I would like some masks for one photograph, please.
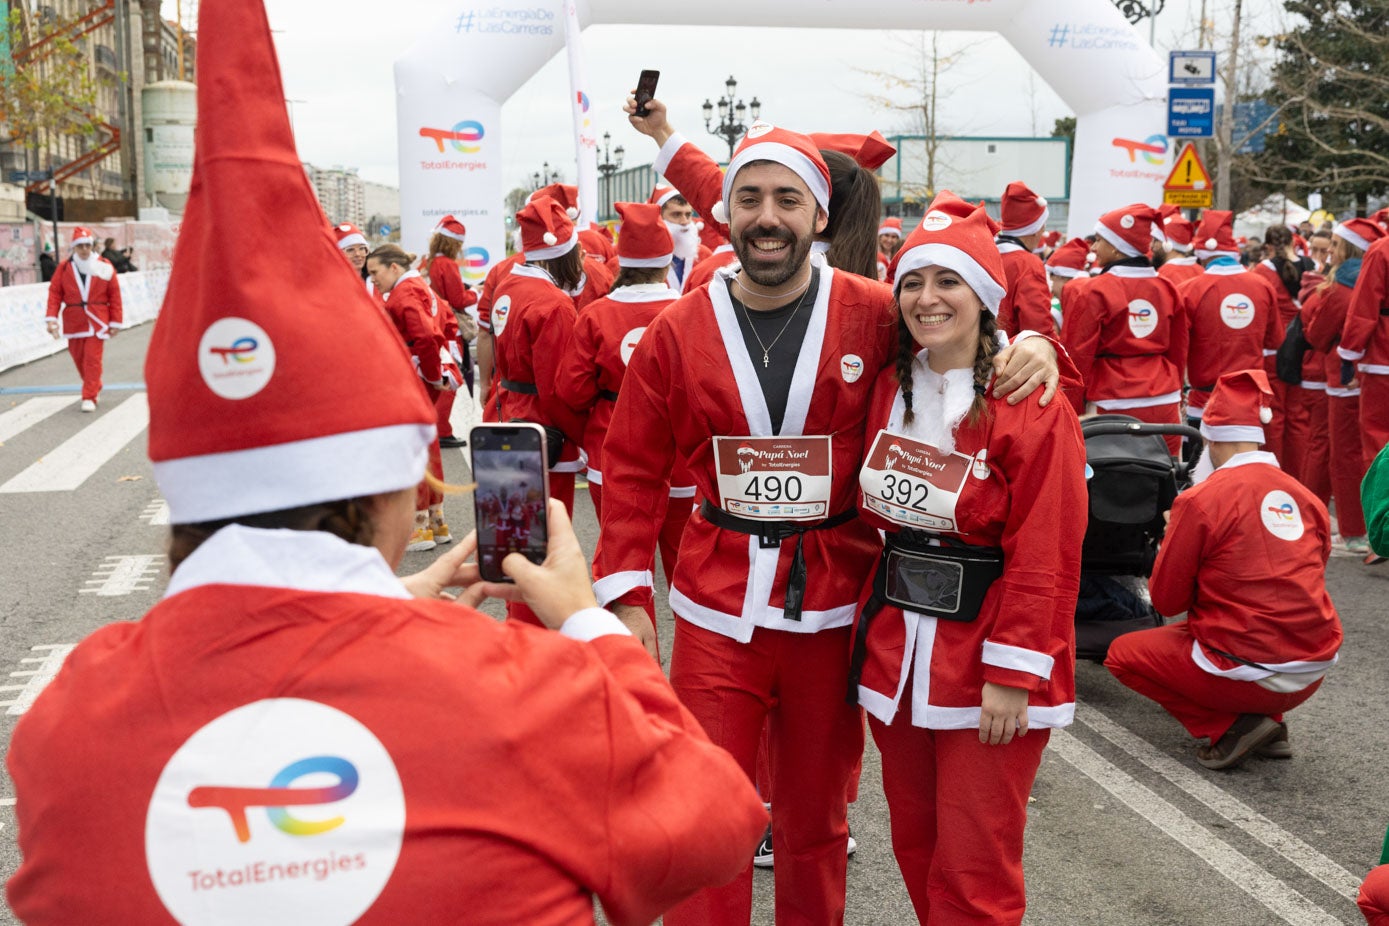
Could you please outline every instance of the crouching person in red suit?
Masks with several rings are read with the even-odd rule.
[[[115,268],[111,263],[93,252],[95,237],[91,230],[79,226],[73,232],[71,257],[59,265],[50,282],[46,319],[49,333],[55,338],[64,338],[81,380],[82,412],[95,412],[97,399],[101,390],[104,341],[110,338],[122,321],[121,294]]]
[[[1386,846],[1379,865],[1371,870],[1362,884],[1357,899],[1357,903],[1369,926],[1389,926],[1389,835],[1386,835]]]
[[[1329,515],[1325,506],[1296,480],[1282,472],[1274,455],[1259,450],[1271,413],[1272,393],[1263,370],[1243,370],[1219,377],[1200,425],[1208,443],[1197,479],[1208,461],[1216,470],[1177,498],[1150,582],[1151,602],[1162,615],[1188,614],[1186,622],[1123,635],[1112,644],[1105,664],[1122,683],[1159,703],[1195,737],[1210,740],[1197,749],[1197,762],[1210,769],[1234,768],[1253,753],[1274,759],[1292,756],[1283,714],[1309,699],[1335,661],[1342,638],[1341,624],[1325,587],[1325,567],[1330,551]]]
[[[755,791],[731,756],[711,742],[643,648],[611,613],[597,609],[583,556],[561,504],[549,505],[551,540],[543,566],[513,555],[502,563],[517,591],[479,584],[469,537],[422,574],[397,579],[437,418],[393,329],[340,258],[295,153],[268,25],[260,2],[204,0],[201,10],[198,158],[178,254],[149,350],[150,455],[173,522],[168,593],[141,621],[109,624],[84,640],[15,728],[9,752],[22,861],[7,887],[10,908],[27,925],[311,922],[323,924],[592,924],[595,896],[614,925],[647,924],[697,890],[728,881],[744,868],[768,820]],[[499,623],[474,608],[491,593],[522,595],[546,626]],[[224,370],[214,351],[245,338],[257,345]],[[252,256],[235,274],[221,274],[227,251]]]

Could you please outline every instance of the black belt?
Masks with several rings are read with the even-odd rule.
[[[783,540],[796,537],[796,546],[788,578],[784,610],[787,619],[797,621],[801,620],[806,581],[806,568],[803,553],[803,536],[806,532],[830,529],[846,523],[858,516],[858,509],[850,509],[831,516],[819,522],[805,523],[782,521],[760,521],[737,516],[717,507],[707,499],[701,501],[700,512],[707,521],[723,529],[758,537],[762,550],[779,548]]]
[[[616,391],[604,389],[598,389],[598,397],[614,402],[617,401],[619,397]]]
[[[1238,664],[1264,671],[1272,672],[1276,673],[1277,671],[1261,664],[1248,660],[1206,644],[1200,644],[1205,648],[1218,655],[1228,659]]]
[[[1379,314],[1382,316],[1389,316],[1389,307],[1381,307]]]
[[[538,395],[538,389],[535,383],[520,382],[502,378],[499,384],[504,388],[512,392],[530,395]]]
[[[1214,388],[1214,384],[1208,385],[1201,385],[1191,384],[1189,387],[1190,390],[1195,391],[1212,392]]]

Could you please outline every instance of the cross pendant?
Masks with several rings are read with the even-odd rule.
[[[769,367],[769,357],[768,352],[764,351],[763,362],[765,368]]]

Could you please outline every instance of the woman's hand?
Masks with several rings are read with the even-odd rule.
[[[467,561],[475,554],[477,547],[477,538],[475,530],[463,538],[456,546],[437,558],[430,566],[420,572],[402,578],[402,583],[414,598],[458,601],[476,609],[488,595],[481,581],[477,564]],[[460,587],[464,590],[458,595],[451,594],[446,589]]]
[[[1015,729],[1018,736],[1025,736],[1028,730],[1027,708],[1028,704],[1028,690],[986,682],[983,686],[979,738],[981,743],[992,745],[1005,745],[1013,740]]]
[[[996,397],[1006,397],[1009,405],[1016,405],[1041,386],[1045,387],[1039,402],[1040,407],[1047,406],[1055,395],[1059,381],[1059,371],[1055,346],[1045,338],[1032,337],[1011,344],[993,358],[995,378],[993,392]]]

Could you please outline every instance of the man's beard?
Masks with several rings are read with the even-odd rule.
[[[803,267],[810,251],[812,240],[810,236],[798,240],[786,227],[769,228],[753,226],[733,235],[732,244],[743,270],[753,282],[761,286],[774,287],[787,282],[797,275]],[[773,239],[785,242],[790,246],[781,251],[781,258],[775,263],[767,263],[749,242],[757,238]]]
[[[83,258],[74,253],[72,257],[73,262],[79,271],[86,275],[90,275],[96,262],[96,257],[94,253],[90,254],[85,258]]]
[[[698,257],[700,242],[697,228],[692,222],[684,225],[667,221],[666,225],[671,235],[673,243],[673,252],[675,256],[685,261],[687,266],[692,264]]]

